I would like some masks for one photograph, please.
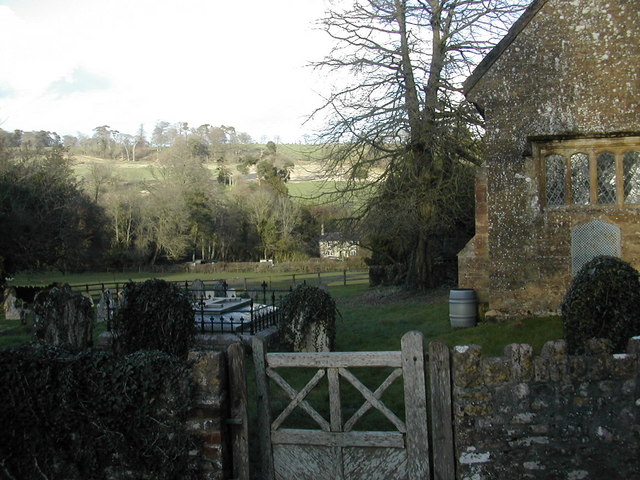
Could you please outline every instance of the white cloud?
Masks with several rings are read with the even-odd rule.
[[[95,126],[107,124],[121,131],[134,133],[142,122],[149,132],[157,120],[186,121],[195,126],[203,123],[232,125],[255,136],[280,136],[285,140],[297,140],[304,132],[300,123],[319,103],[314,93],[319,81],[305,64],[322,57],[329,48],[323,33],[312,30],[311,22],[323,15],[326,0],[247,0],[240,2],[213,0],[23,0],[0,5],[0,121],[4,129],[42,129],[56,131],[61,134],[90,133]]]

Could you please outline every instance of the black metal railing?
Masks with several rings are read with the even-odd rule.
[[[244,312],[231,312],[227,314],[214,315],[208,314],[202,306],[199,311],[195,310],[196,319],[195,323],[199,333],[205,334],[210,333],[214,334],[233,333],[256,335],[256,333],[279,324],[280,318],[282,311],[278,305],[264,305],[256,304],[251,300],[250,309]]]
[[[173,282],[185,290],[191,298],[194,312],[194,325],[199,333],[223,334],[227,333],[253,334],[279,324],[281,313],[280,305],[283,300],[292,290],[268,290],[266,282],[260,285],[260,289],[241,289],[231,288],[223,281],[212,281],[208,282],[197,281]],[[113,327],[113,319],[119,307],[120,288],[116,290],[114,295],[108,288],[103,288],[100,301],[105,303],[100,307],[104,312],[107,330],[111,331]],[[225,313],[217,313],[209,308],[206,301],[214,298],[228,299],[240,304],[242,309]],[[242,300],[247,301],[243,306]]]

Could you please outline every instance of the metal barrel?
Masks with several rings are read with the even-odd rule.
[[[463,328],[475,326],[477,321],[477,299],[475,290],[471,289],[450,289],[449,306],[449,315],[452,328]]]

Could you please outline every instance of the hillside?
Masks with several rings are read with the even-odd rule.
[[[327,179],[318,152],[318,147],[311,145],[278,145],[278,161],[283,162],[289,161],[294,164],[288,183],[289,194],[296,200],[307,204],[316,202],[316,196],[338,190],[343,183],[339,177]],[[73,168],[77,176],[87,184],[92,184],[92,177],[99,175],[106,176],[120,189],[130,189],[143,190],[157,181],[159,164],[156,159],[157,155],[153,152],[144,156],[142,160],[134,162],[123,160],[105,159],[93,156],[81,154],[73,154]],[[236,181],[242,181],[253,182],[257,179],[255,166],[250,167],[247,174],[241,174],[237,168],[241,166],[241,162],[224,163],[227,169],[232,172]],[[220,165],[216,162],[207,162],[204,166],[215,173]],[[248,147],[253,151],[259,151],[264,146],[256,144]],[[327,198],[323,198],[323,202],[327,202]]]

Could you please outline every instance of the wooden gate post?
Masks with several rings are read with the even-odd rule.
[[[431,409],[433,449],[434,480],[451,480],[455,478],[454,442],[453,438],[452,413],[450,352],[448,346],[441,342],[432,342],[429,346],[429,356],[431,391]]]
[[[266,362],[264,344],[262,339],[254,337],[252,341],[253,356],[256,373],[257,404],[260,453],[261,458],[262,476],[263,480],[274,480],[274,475],[273,454],[271,440],[271,419],[269,403],[269,390],[268,379],[266,373]]]
[[[229,368],[229,390],[230,406],[229,411],[230,417],[227,421],[231,435],[233,478],[237,480],[249,480],[250,476],[249,463],[248,426],[247,403],[248,397],[246,379],[244,346],[240,343],[233,343],[227,349]]]
[[[406,422],[407,475],[407,480],[425,480],[430,478],[428,428],[426,408],[425,365],[423,348],[424,340],[422,333],[414,331],[405,334],[401,340],[401,352],[406,412],[406,418],[412,420]]]

